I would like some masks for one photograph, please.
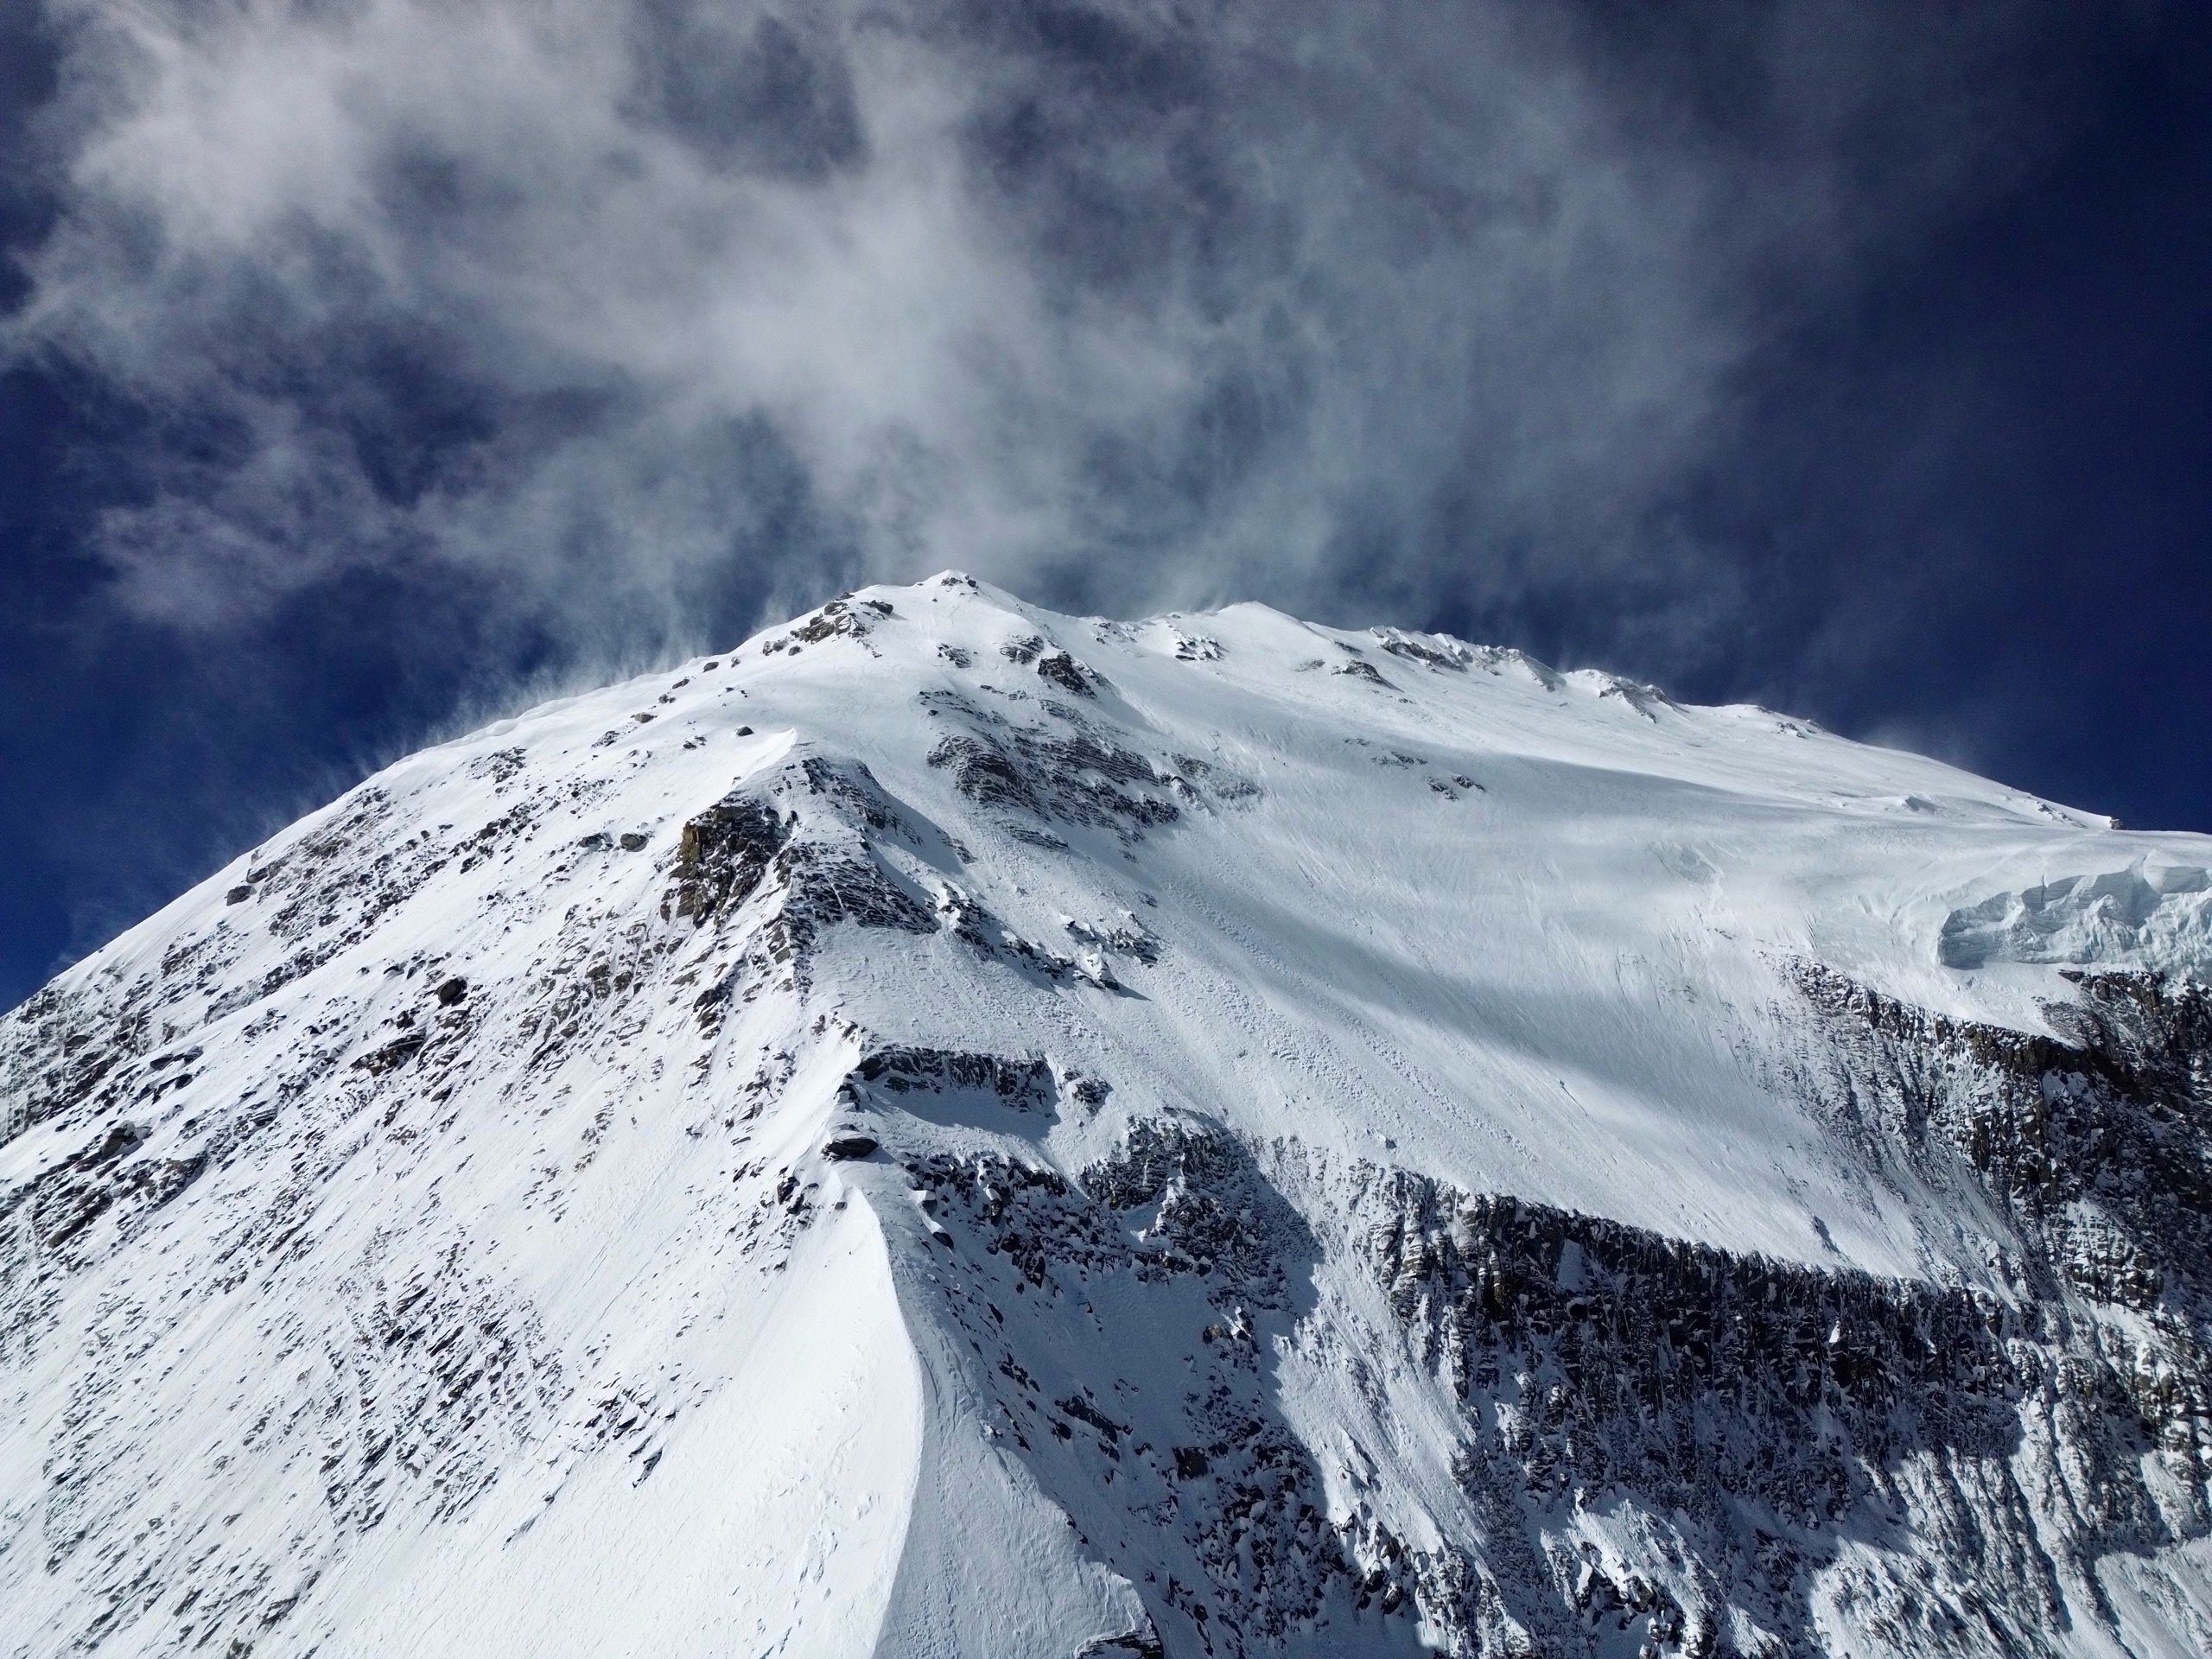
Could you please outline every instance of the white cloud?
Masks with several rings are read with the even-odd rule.
[[[1421,609],[1444,569],[1472,604],[1501,604],[1534,580],[1700,588],[1706,609],[1645,602],[1634,626],[1699,629],[1737,601],[1704,550],[1652,533],[1650,514],[1733,442],[1738,382],[1764,347],[2002,157],[2017,112],[1968,96],[2004,32],[1929,24],[1910,48],[1827,7],[1775,8],[1683,64],[1589,36],[1575,8],[1126,8],[595,4],[573,0],[48,0],[70,39],[67,94],[48,116],[67,162],[62,212],[7,349],[62,354],[159,416],[130,464],[136,493],[103,521],[125,603],[180,625],[215,626],[364,565],[410,574],[461,569],[583,633],[617,594],[680,636],[685,592],[730,559],[755,560],[772,603],[795,602],[837,575],[905,575],[950,563],[1116,609],[1255,593],[1309,609],[1343,599]],[[1700,80],[1736,75],[1737,126],[1700,114]],[[809,531],[777,541],[798,477]]]

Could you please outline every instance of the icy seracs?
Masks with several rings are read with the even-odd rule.
[[[1054,616],[955,575],[851,595],[723,656],[543,709],[397,765],[207,881],[0,1020],[0,1655],[503,1656],[1713,1655],[2199,1655],[2212,1650],[2212,1035],[2205,838],[2144,834],[1751,708],[1687,709],[1649,688],[1418,633],[1321,630],[1255,606],[1131,625]]]

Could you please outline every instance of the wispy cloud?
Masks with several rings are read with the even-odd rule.
[[[1674,12],[1565,6],[722,4],[671,0],[47,0],[66,45],[64,91],[44,114],[60,209],[4,349],[72,365],[143,413],[99,528],[122,606],[186,629],[231,626],[365,568],[404,582],[466,579],[518,615],[614,652],[683,639],[739,565],[748,604],[793,604],[835,584],[957,564],[1064,602],[1122,610],[1252,594],[1297,608],[1510,615],[1533,594],[1602,605],[1623,638],[1688,639],[1727,628],[1756,598],[1733,558],[1682,527],[1681,499],[1735,445],[1761,355],[2031,145],[2039,112],[2006,60],[2038,22],[2033,13],[1783,4]]]

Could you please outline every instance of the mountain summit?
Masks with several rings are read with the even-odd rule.
[[[1751,707],[1685,708],[1649,687],[1427,634],[1320,629],[1254,605],[1133,624],[1054,616],[956,575],[849,595],[724,655],[544,708],[395,765],[180,899],[0,1020],[0,1655],[847,1656],[1045,1659],[1291,1656],[2183,1656],[2212,1649],[2212,840],[2145,834]]]

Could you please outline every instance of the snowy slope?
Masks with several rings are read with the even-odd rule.
[[[0,1654],[516,1655],[2190,1654],[2212,1650],[2212,840],[2145,834],[1752,708],[1687,709],[1651,689],[1433,636],[1319,629],[1256,606],[1133,624],[1057,617],[953,575],[849,597],[721,657],[540,709],[397,765],[180,899],[0,1021]]]

